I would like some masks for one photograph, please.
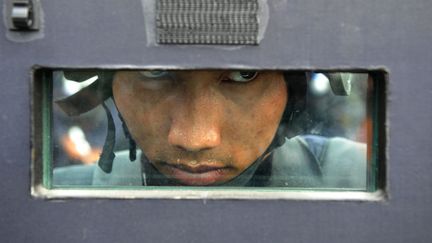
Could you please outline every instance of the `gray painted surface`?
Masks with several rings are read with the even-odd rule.
[[[0,143],[1,182],[0,191],[0,240],[4,242],[181,242],[432,242],[432,203],[431,150],[432,134],[432,51],[430,47],[432,40],[432,1],[424,0],[403,1],[399,0],[363,1],[269,0],[270,17],[266,35],[258,47],[224,48],[209,47],[147,46],[140,0],[119,1],[115,0],[95,1],[41,0],[44,14],[44,38],[24,43],[8,40],[5,25],[0,25],[0,68],[1,78],[0,101],[1,110]],[[175,65],[179,63],[193,67],[219,67],[231,64],[269,67],[302,68],[356,67],[364,68],[380,66],[389,69],[389,171],[390,199],[384,203],[284,201],[117,200],[69,200],[61,202],[32,199],[30,195],[30,68],[35,64],[52,66],[155,65]]]

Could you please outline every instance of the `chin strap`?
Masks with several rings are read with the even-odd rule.
[[[107,134],[101,155],[99,159],[98,166],[106,173],[111,173],[113,164],[113,161],[115,157],[114,151],[116,136],[116,130],[114,121],[111,113],[109,109],[104,102],[102,104],[104,109],[106,113],[107,117],[108,124],[107,129]],[[129,158],[131,162],[136,160],[136,143],[130,134],[125,122],[120,113],[117,114],[122,123],[122,126],[125,136],[129,142]]]
[[[104,102],[102,104],[107,116],[107,134],[101,155],[98,162],[98,166],[105,172],[107,173],[111,173],[112,169],[113,161],[115,157],[114,150],[116,136],[115,138],[115,126],[113,118],[109,109]]]
[[[123,118],[119,112],[118,115],[122,123],[122,127],[124,132],[125,137],[128,139],[129,143],[129,157],[130,161],[135,161],[136,159],[136,143],[132,137],[129,131]]]

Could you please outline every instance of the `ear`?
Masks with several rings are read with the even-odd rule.
[[[309,72],[300,72],[296,71],[294,72],[285,72],[284,75],[287,86],[288,92],[288,99],[286,107],[280,124],[278,128],[278,133],[284,137],[290,138],[298,135],[303,133],[307,129],[308,125],[308,119],[301,119],[308,115],[305,113],[307,102],[307,96],[306,96],[308,84],[310,77]]]

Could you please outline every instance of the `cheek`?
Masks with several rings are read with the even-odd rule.
[[[284,110],[286,105],[287,97],[287,91],[284,81],[272,86],[264,92],[262,96],[248,103],[234,111],[230,111],[231,117],[231,122],[226,136],[230,137],[231,154],[232,154],[237,164],[243,167],[247,167],[263,154],[273,139],[280,122]]]
[[[149,99],[150,95],[134,87],[131,84],[114,82],[113,87],[113,93],[116,104],[120,114],[121,114],[132,136],[139,146],[150,155],[163,148],[163,142],[162,140],[168,132],[169,124],[169,118],[165,116],[168,112],[163,110],[167,110],[166,105],[162,104],[156,104],[150,101],[155,99]]]

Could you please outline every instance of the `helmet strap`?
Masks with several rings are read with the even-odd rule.
[[[122,123],[122,127],[124,132],[125,137],[128,139],[129,143],[129,157],[130,161],[135,161],[136,159],[136,143],[132,137],[124,120],[120,113],[118,113],[118,115]]]
[[[102,105],[104,109],[107,116],[108,125],[107,126],[107,134],[101,155],[98,162],[98,166],[105,172],[107,173],[111,173],[112,169],[113,161],[115,157],[114,151],[115,141],[115,126],[113,118],[109,109],[106,105],[104,101]]]

